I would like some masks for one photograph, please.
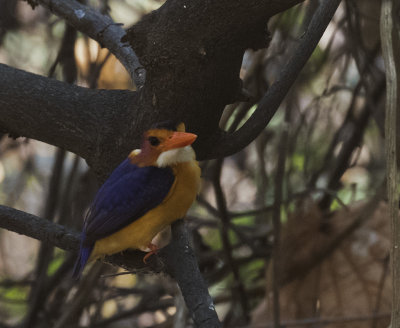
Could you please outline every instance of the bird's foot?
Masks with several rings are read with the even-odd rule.
[[[143,261],[146,265],[147,264],[147,260],[151,255],[156,254],[159,250],[159,249],[156,244],[149,243],[148,247],[150,250],[150,252],[149,252],[144,256]]]

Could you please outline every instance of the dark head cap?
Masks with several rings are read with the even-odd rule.
[[[180,122],[175,121],[171,120],[165,120],[167,121],[158,122],[153,124],[150,128],[151,129],[164,129],[173,131],[177,131],[177,128]]]

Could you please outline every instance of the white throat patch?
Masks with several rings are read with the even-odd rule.
[[[158,158],[156,163],[158,167],[164,167],[183,162],[187,162],[191,161],[195,159],[195,153],[192,147],[190,146],[186,146],[186,147],[174,149],[161,153]]]

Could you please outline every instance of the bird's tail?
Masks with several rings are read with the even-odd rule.
[[[88,260],[90,256],[93,249],[93,246],[85,246],[84,247],[83,242],[86,236],[82,235],[80,249],[77,260],[76,260],[72,276],[75,279],[79,279]]]

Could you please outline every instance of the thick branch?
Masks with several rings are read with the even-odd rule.
[[[218,319],[212,299],[208,293],[208,289],[199,269],[195,255],[189,243],[188,233],[183,220],[179,220],[172,225],[172,242],[159,253],[166,266],[166,270],[178,283],[190,313],[195,323],[197,328],[215,328],[222,327]]]
[[[257,109],[244,126],[232,134],[223,135],[217,142],[210,143],[210,147],[204,157],[211,158],[226,156],[233,154],[246,146],[256,138],[267,125],[274,115],[291,87],[293,85],[302,69],[310,57],[331,20],[341,0],[324,0],[314,14],[309,26],[293,56],[276,81],[269,89],[258,105]]]
[[[39,3],[47,8],[56,15],[64,19],[75,28],[93,39],[99,42],[102,47],[105,47],[113,53],[120,61],[127,70],[138,89],[143,86],[145,79],[145,71],[132,48],[124,46],[120,39],[126,33],[119,24],[115,24],[111,17],[102,14],[97,11],[74,0],[38,0]]]
[[[137,98],[135,92],[116,90],[95,90],[79,87],[19,70],[0,64],[0,131],[9,133],[14,137],[24,136],[48,143],[76,153],[86,159],[94,168],[96,172],[110,170],[113,166],[100,169],[98,161],[108,149],[116,149],[115,143],[120,144],[125,141],[121,129],[126,133],[130,128],[138,115],[134,106]],[[108,159],[114,166],[122,157],[114,157],[114,161]],[[129,118],[130,122],[123,121],[122,117]],[[135,145],[131,142],[129,149],[133,149]],[[122,125],[127,124],[129,128]],[[121,132],[120,136],[116,131]]]

